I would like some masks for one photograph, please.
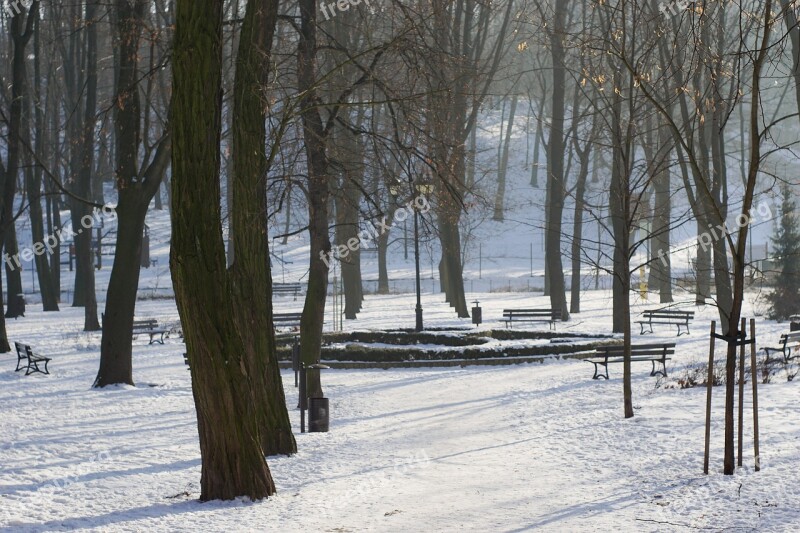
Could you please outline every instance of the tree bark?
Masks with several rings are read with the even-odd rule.
[[[300,0],[301,29],[298,44],[298,88],[302,96],[299,105],[302,122],[308,171],[308,194],[310,261],[307,291],[301,321],[301,360],[307,365],[318,363],[320,358],[325,306],[327,295],[330,254],[331,247],[328,228],[329,180],[329,165],[326,151],[328,134],[325,130],[317,103],[317,73],[316,2],[312,0]],[[323,393],[318,372],[307,372],[307,397],[322,397]]]
[[[101,360],[94,387],[102,387],[114,384],[133,384],[132,367],[132,331],[141,264],[141,254],[146,214],[152,197],[159,188],[169,162],[171,145],[168,133],[164,134],[158,144],[154,158],[144,170],[139,170],[139,151],[142,140],[141,107],[139,94],[138,51],[147,3],[143,0],[116,0],[116,33],[118,41],[117,80],[115,102],[115,153],[117,157],[115,174],[118,193],[118,204],[116,210],[118,225],[115,254],[107,292],[101,347]]]
[[[40,161],[48,160],[45,154],[45,146],[51,138],[48,134],[46,119],[48,113],[52,112],[49,85],[51,78],[48,71],[47,96],[42,96],[41,49],[40,45],[41,41],[40,22],[37,17],[34,39],[34,64],[35,96],[36,101],[35,110],[35,121],[37,134],[34,149]],[[41,165],[37,165],[26,172],[26,187],[30,201],[31,235],[34,243],[46,243],[54,246],[57,241],[53,236],[50,242],[45,241],[44,223],[41,199],[42,178],[43,172]],[[36,254],[35,264],[42,302],[44,312],[59,311],[59,296],[51,274],[51,261],[58,264],[60,259],[59,255]]]
[[[276,351],[273,321],[272,291],[267,220],[267,180],[266,129],[267,109],[263,104],[268,96],[265,92],[268,82],[272,43],[278,12],[278,2],[271,0],[248,0],[237,53],[233,100],[232,141],[231,205],[230,222],[234,235],[234,259],[230,270],[234,293],[236,323],[245,345],[245,360],[250,378],[255,410],[260,423],[262,448],[265,455],[294,454],[297,450],[288,414]]]
[[[3,199],[2,217],[0,216],[0,235],[7,257],[18,257],[18,250],[14,217],[14,200],[19,175],[22,144],[29,139],[29,117],[25,116],[25,100],[30,97],[27,85],[26,48],[33,34],[39,6],[39,2],[35,0],[27,11],[23,9],[11,18],[10,31],[13,46],[10,112],[7,148],[8,155],[6,171],[2,185]],[[21,268],[13,261],[4,261],[7,279],[7,299],[6,318],[15,318],[24,314],[24,300],[22,296]]]
[[[545,250],[550,293],[551,308],[561,310],[563,320],[569,320],[569,314],[566,299],[561,246],[562,221],[565,189],[564,162],[565,146],[564,137],[566,77],[565,52],[563,43],[568,5],[567,0],[556,0],[553,27],[549,37],[553,66],[552,118],[548,150],[548,184],[549,192]]]
[[[249,383],[244,343],[237,326],[222,236],[219,181],[222,92],[222,40],[223,0],[177,0],[175,41],[173,54],[172,159],[172,239],[170,266],[190,364],[197,416],[202,464],[200,501],[246,497],[256,500],[275,494],[275,487],[262,450],[259,424]]]
[[[517,107],[519,98],[519,94],[515,94],[512,99],[505,138],[498,173],[498,185],[495,200],[493,220],[500,221],[504,221],[504,209],[506,185],[506,178],[508,165],[511,136]]]

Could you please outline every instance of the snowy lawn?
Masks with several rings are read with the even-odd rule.
[[[299,434],[299,412],[291,410],[300,452],[295,456],[269,459],[280,494],[264,502],[198,503],[200,464],[189,374],[181,359],[185,346],[173,338],[164,346],[148,346],[144,338],[133,342],[136,386],[99,391],[89,389],[97,369],[100,336],[80,333],[82,311],[69,308],[55,315],[33,311],[29,317],[9,323],[9,336],[53,357],[50,376],[15,374],[16,355],[0,355],[0,530],[5,531],[453,531],[667,531],[694,528],[778,531],[795,531],[800,525],[800,409],[800,382],[760,385],[762,472],[753,472],[751,409],[746,407],[745,467],[732,477],[722,476],[722,388],[715,389],[712,476],[702,476],[705,389],[657,390],[649,363],[633,365],[635,419],[622,420],[621,364],[610,367],[611,381],[592,381],[592,366],[578,360],[495,368],[329,371],[322,378],[333,409],[329,434]],[[678,353],[668,368],[677,375],[685,364],[707,358],[708,325],[715,312],[710,308],[698,313],[690,337],[675,338],[675,327],[657,326],[656,335],[634,336],[634,341],[678,342]],[[412,296],[369,297],[359,321],[346,327],[401,327],[413,324]],[[587,294],[586,311],[558,330],[582,333],[609,333],[609,294],[600,292]],[[502,307],[547,306],[545,298],[522,294],[480,294],[487,327],[497,327]],[[426,304],[426,326],[464,325],[431,296]],[[140,302],[136,316],[168,320],[177,316],[173,302]],[[774,343],[787,326],[759,320],[760,346]],[[298,402],[291,373],[285,372],[284,379],[290,407]],[[637,303],[637,312],[659,304]]]

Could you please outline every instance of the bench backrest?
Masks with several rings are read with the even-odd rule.
[[[693,311],[685,311],[663,310],[647,310],[642,313],[645,318],[663,318],[665,319],[670,318],[691,319],[695,316]]]
[[[800,343],[800,331],[791,332],[786,334],[781,334],[780,344],[789,344]]]
[[[273,293],[292,292],[298,292],[302,290],[302,285],[299,283],[280,283],[272,285],[272,289]]]
[[[674,355],[675,351],[675,343],[665,343],[663,344],[657,344],[635,345],[631,345],[631,356],[659,356]],[[622,356],[624,353],[624,346],[605,346],[597,348],[597,355],[613,357],[614,356]]]
[[[22,358],[26,356],[26,345],[20,343],[15,341],[14,343],[19,358]]]
[[[503,314],[504,318],[523,317],[549,317],[553,319],[557,319],[561,317],[561,313],[560,310],[554,309],[504,309]]]
[[[144,328],[157,327],[158,324],[156,319],[144,319],[140,320],[133,320],[133,328]]]
[[[302,313],[285,313],[281,314],[273,314],[273,322],[299,322],[302,316]]]

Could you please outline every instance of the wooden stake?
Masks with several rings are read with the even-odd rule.
[[[716,321],[712,321],[711,326],[710,340],[709,361],[707,372],[707,395],[706,410],[705,433],[704,473],[705,474],[709,473],[710,438],[711,424],[712,388],[713,388],[714,370],[715,331]]]
[[[759,431],[758,413],[757,374],[757,367],[756,346],[755,341],[756,337],[755,332],[755,319],[751,319],[750,326],[752,342],[751,347],[752,388],[753,400],[754,441],[755,471],[760,471]]]
[[[744,392],[745,356],[745,344],[740,344],[739,365],[738,410],[738,446],[737,465],[741,468],[743,460],[743,431],[744,409],[744,404],[743,400]],[[742,317],[740,330],[743,335],[746,331],[746,319]]]

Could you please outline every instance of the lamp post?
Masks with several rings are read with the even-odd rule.
[[[415,263],[416,285],[416,304],[415,313],[416,317],[415,330],[420,333],[423,329],[423,309],[421,303],[421,287],[420,264],[419,237],[419,212],[414,198],[411,203],[414,213],[414,243]],[[415,183],[410,173],[408,182],[411,190],[422,196],[429,195],[432,191],[432,186],[428,181],[424,181]],[[401,182],[398,180],[389,187],[390,193],[397,202],[401,192]]]

